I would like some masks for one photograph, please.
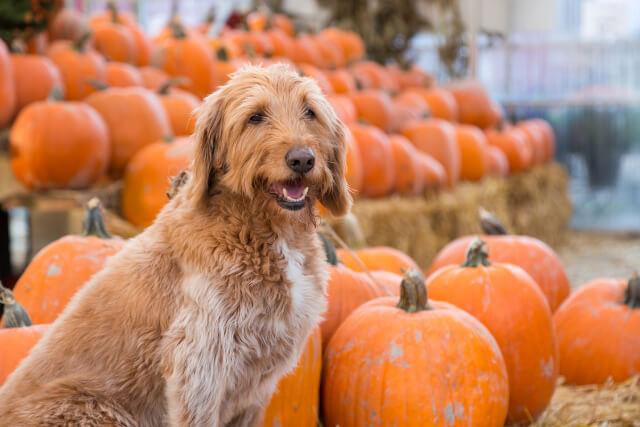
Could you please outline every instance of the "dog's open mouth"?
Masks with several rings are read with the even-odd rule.
[[[278,204],[282,207],[289,210],[297,210],[301,209],[305,206],[307,193],[309,189],[302,180],[297,180],[295,181],[283,181],[272,184],[270,188],[270,191],[274,196]]]

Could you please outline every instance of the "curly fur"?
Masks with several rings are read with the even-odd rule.
[[[96,425],[149,426],[249,426],[257,424],[262,409],[274,391],[278,380],[295,366],[305,341],[326,308],[324,295],[327,273],[322,247],[315,233],[317,199],[338,216],[348,211],[351,201],[344,176],[345,162],[345,130],[314,82],[279,65],[266,68],[246,67],[204,102],[197,115],[193,174],[173,195],[152,226],[133,239],[86,284],[0,390],[0,426]],[[304,208],[293,212],[279,206],[268,189],[275,182],[296,179],[283,158],[291,147],[311,147],[316,155],[316,165],[303,179],[309,190]],[[265,122],[255,125],[247,121],[256,110],[264,114]],[[305,116],[305,108],[312,108],[316,118]]]

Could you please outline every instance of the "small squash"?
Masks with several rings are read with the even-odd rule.
[[[56,65],[47,57],[40,55],[15,52],[11,54],[11,63],[14,77],[17,111],[34,102],[46,100],[54,87],[63,85],[62,77]]]
[[[387,135],[379,129],[374,126],[361,125],[357,124],[349,127],[350,130],[357,144],[359,152],[361,156],[361,162],[363,169],[364,182],[362,194],[369,197],[382,197],[388,194],[393,189],[394,181],[394,164],[391,143]]]
[[[394,104],[390,96],[385,91],[374,89],[359,91],[351,94],[350,97],[358,113],[358,117],[367,123],[378,127],[386,132],[390,132],[393,128],[394,122]]]
[[[359,260],[357,260],[347,251],[340,249],[335,250],[339,259],[346,266],[354,271],[363,272],[364,270],[358,261],[362,262],[366,268],[372,271],[381,270],[388,271],[397,274],[403,274],[403,271],[410,269],[421,272],[420,268],[414,260],[406,254],[394,248],[388,247],[381,246],[362,249],[355,252]]]

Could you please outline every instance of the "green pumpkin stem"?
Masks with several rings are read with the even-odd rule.
[[[165,95],[169,94],[169,90],[174,87],[181,85],[185,85],[189,83],[189,79],[182,76],[177,76],[179,77],[174,77],[167,80],[164,84],[160,86],[157,92],[160,95]]]
[[[227,50],[224,46],[222,46],[216,50],[216,56],[219,61],[228,62],[229,60],[229,56]]]
[[[88,42],[91,37],[91,33],[90,31],[86,31],[79,37],[74,41],[72,43],[72,48],[76,51],[80,53],[84,53],[86,49],[87,45]]]
[[[626,288],[623,303],[629,307],[629,309],[633,309],[640,308],[640,278],[636,271],[630,279]]]
[[[94,197],[87,204],[87,208],[85,212],[83,232],[82,236],[93,236],[105,239],[113,238],[106,230],[101,211],[101,204],[98,198]]]
[[[170,21],[168,25],[171,32],[173,38],[178,39],[186,38],[187,34],[185,29],[183,25],[177,16],[174,16]]]
[[[460,266],[474,268],[480,265],[485,266],[489,266],[491,265],[488,259],[488,249],[485,242],[476,236],[470,244],[466,251],[465,262]]]
[[[415,270],[410,269],[405,271],[403,269],[403,277],[400,288],[400,298],[397,307],[409,313],[413,313],[433,309],[428,303],[427,292],[424,278],[421,273]]]
[[[107,4],[107,8],[109,12],[111,15],[111,19],[113,23],[117,23],[119,22],[118,17],[118,10],[115,1],[109,1]]]
[[[321,232],[316,232],[322,241],[326,257],[328,263],[333,266],[337,266],[339,261],[336,252],[335,248],[331,241]]]
[[[495,214],[492,213],[482,207],[481,206],[478,210],[480,225],[484,233],[488,235],[508,235],[507,231],[504,225],[500,221]]]
[[[88,78],[87,81],[88,84],[99,91],[101,91],[105,90],[109,88],[109,85],[101,81],[92,78]]]
[[[47,101],[54,102],[59,102],[64,100],[64,90],[62,86],[60,85],[55,85],[51,90],[47,98]]]
[[[13,328],[30,326],[33,324],[28,313],[16,300],[11,290],[4,287],[0,281],[0,304],[4,304],[4,310],[5,328]]]

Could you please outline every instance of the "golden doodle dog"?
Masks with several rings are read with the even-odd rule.
[[[251,426],[257,423],[281,376],[295,367],[306,339],[326,309],[325,288],[328,273],[322,246],[316,234],[316,199],[336,215],[345,214],[352,203],[344,176],[346,165],[345,129],[315,83],[291,71],[282,64],[266,68],[250,67],[238,72],[230,82],[205,100],[197,117],[192,175],[158,215],[155,223],[131,241],[86,284],[0,390],[0,425],[5,426]]]

